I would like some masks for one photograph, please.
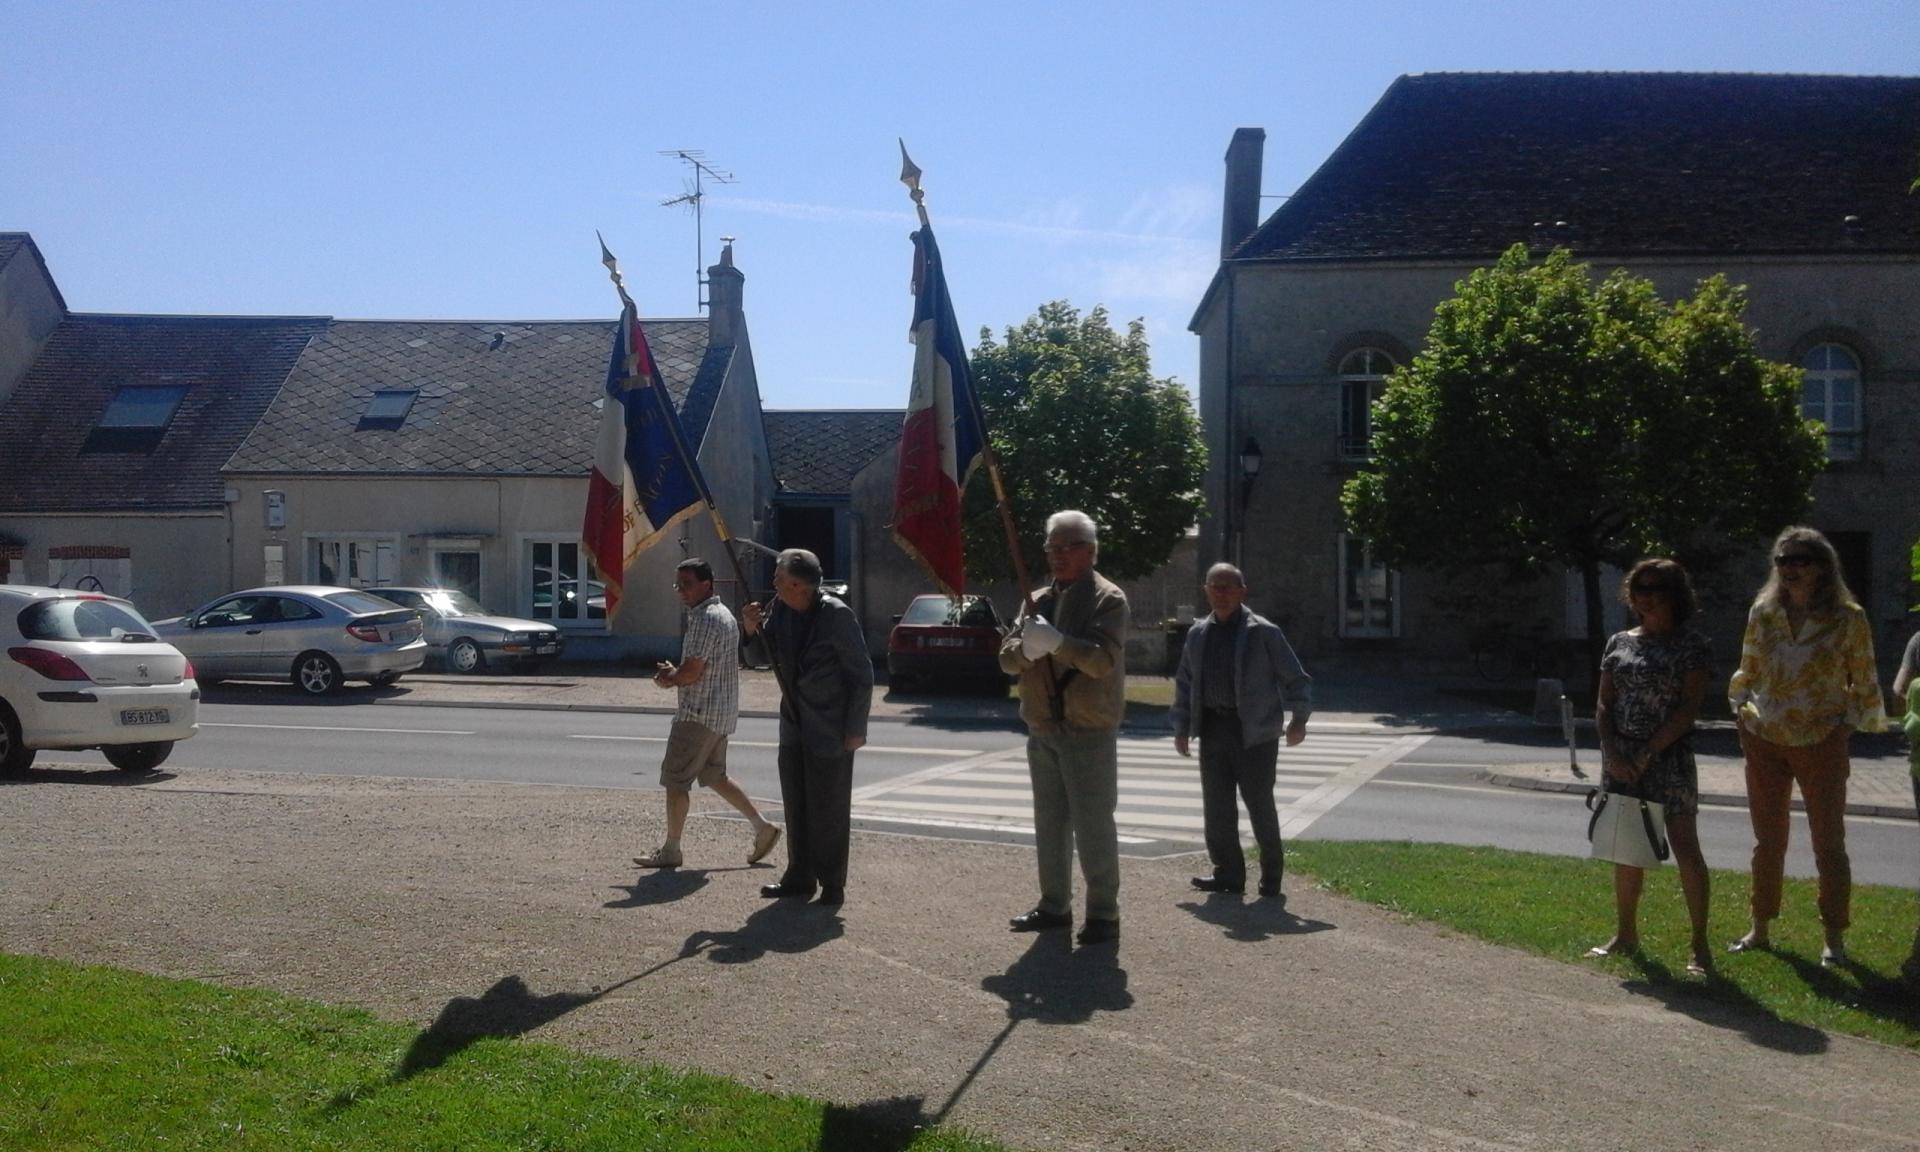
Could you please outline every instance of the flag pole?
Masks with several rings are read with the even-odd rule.
[[[981,442],[982,459],[990,477],[1000,518],[1023,599],[1021,618],[1038,613],[1037,594],[1026,567],[1013,512],[996,453],[993,448],[976,389],[968,388],[970,414]],[[921,225],[930,234],[931,224],[920,182],[923,172],[910,159],[902,139],[898,139],[903,164],[900,179],[907,186]],[[1043,677],[1050,710],[1058,718],[1062,711],[1058,681],[1054,672],[1052,658],[1048,655],[1041,658],[1045,673]],[[944,269],[934,269],[941,278],[944,284]]]
[[[734,546],[734,540],[688,445],[653,358],[649,355],[649,370],[652,375],[650,387],[683,465],[692,478],[741,588],[745,600],[752,601],[752,587]],[[637,309],[626,288],[616,260],[596,229],[602,252],[602,259],[622,301],[624,312],[632,312],[637,319]],[[767,655],[782,697],[786,696],[788,687],[772,645],[767,644]]]

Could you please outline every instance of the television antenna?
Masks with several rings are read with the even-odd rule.
[[[661,155],[676,158],[691,170],[691,176],[683,182],[684,191],[681,195],[659,200],[662,206],[687,205],[696,219],[696,310],[706,309],[707,303],[703,293],[706,285],[704,260],[703,223],[704,183],[709,182],[720,184],[732,184],[736,179],[731,172],[715,168],[701,149],[673,149],[659,151]]]

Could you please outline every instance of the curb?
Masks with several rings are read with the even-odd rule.
[[[1580,782],[1549,780],[1488,772],[1482,772],[1481,778],[1497,786],[1542,792],[1583,795],[1595,789],[1599,785]],[[1848,803],[1845,809],[1846,815],[1913,820],[1920,819],[1920,814],[1915,808],[1904,806],[1856,803]],[[1737,794],[1701,792],[1699,796],[1700,804],[1744,809],[1748,807],[1746,796]],[[1804,812],[1804,802],[1796,796],[1791,802],[1792,810]]]

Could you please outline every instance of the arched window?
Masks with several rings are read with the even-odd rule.
[[[1861,444],[1860,361],[1851,350],[1841,344],[1823,343],[1811,348],[1803,359],[1804,377],[1802,399],[1803,417],[1824,423],[1827,431],[1829,460],[1854,460],[1860,457]]]
[[[1342,459],[1366,459],[1371,455],[1370,440],[1372,428],[1371,409],[1384,390],[1384,377],[1396,367],[1391,355],[1376,347],[1361,347],[1347,353],[1338,365],[1341,385],[1339,453]]]

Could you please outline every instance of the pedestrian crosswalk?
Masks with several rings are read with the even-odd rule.
[[[952,761],[854,791],[854,819],[882,824],[917,824],[1031,834],[1032,800],[1024,745]],[[1302,745],[1280,749],[1275,788],[1284,835],[1296,835],[1382,769],[1421,746],[1428,736],[1398,736],[1379,729],[1357,727],[1342,731],[1313,731]],[[1170,738],[1121,738],[1118,743],[1119,797],[1116,819],[1124,845],[1164,840],[1197,841],[1202,837],[1203,817],[1197,758],[1179,757]]]

